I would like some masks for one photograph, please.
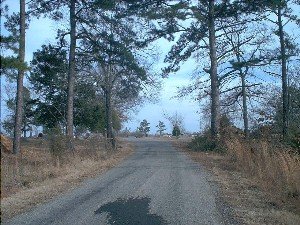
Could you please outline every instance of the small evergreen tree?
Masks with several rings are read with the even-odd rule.
[[[140,124],[140,127],[137,129],[141,132],[147,137],[149,132],[150,132],[150,122],[149,124],[145,118]]]
[[[174,136],[179,137],[179,136],[181,133],[179,126],[176,124],[173,126],[172,136]]]
[[[158,128],[157,132],[159,132],[159,134],[161,137],[163,133],[166,129],[166,128],[165,124],[161,121],[159,121],[159,123],[156,127]]]

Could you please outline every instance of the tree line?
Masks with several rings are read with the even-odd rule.
[[[170,122],[172,129],[172,136],[179,137],[184,132],[183,121],[183,117],[176,112],[176,113],[171,116],[167,116],[166,119]],[[142,136],[148,137],[148,136],[150,132],[150,123],[145,119],[143,119],[140,123],[139,128],[138,126],[134,132],[130,132],[127,128],[125,129],[124,134],[127,136],[132,135],[132,134],[137,137],[144,137]],[[156,132],[160,137],[166,134],[165,130],[167,130],[166,126],[164,122],[159,120],[157,125],[155,127],[157,128]]]
[[[51,0],[32,0],[27,3],[27,13],[25,0],[20,0],[20,12],[7,17],[6,28],[12,35],[1,37],[1,45],[15,53],[16,57],[1,55],[1,69],[3,74],[12,74],[17,71],[17,92],[14,121],[14,153],[18,153],[24,110],[23,98],[24,94],[23,81],[24,73],[28,71],[33,90],[43,93],[34,100],[39,113],[39,123],[48,127],[60,125],[65,127],[70,150],[73,146],[74,123],[77,130],[81,127],[93,130],[99,121],[94,121],[96,115],[100,118],[100,111],[104,109],[104,129],[113,146],[115,145],[113,118],[122,118],[121,112],[137,104],[141,98],[140,93],[144,86],[153,84],[150,73],[151,61],[147,47],[158,39],[165,38],[173,44],[165,59],[165,66],[162,71],[162,76],[167,77],[179,71],[184,62],[192,59],[195,64],[194,83],[180,90],[179,96],[193,95],[197,101],[209,99],[205,109],[209,116],[211,136],[217,141],[219,137],[221,115],[241,112],[245,136],[249,135],[250,128],[249,117],[254,111],[266,101],[269,89],[262,81],[281,80],[280,94],[275,97],[272,121],[276,122],[284,139],[288,139],[291,134],[299,133],[299,126],[294,124],[299,120],[299,74],[299,58],[298,39],[293,36],[293,28],[299,29],[299,0],[200,0],[196,1],[182,0],[173,1],[169,0],[142,1],[128,0],[119,1],[79,0],[61,1]],[[57,30],[57,44],[45,46],[36,52],[30,65],[24,63],[25,47],[25,31],[28,25],[27,19],[44,16],[59,21],[64,21],[68,17],[66,28]],[[266,111],[259,110],[258,114],[262,120],[267,121]],[[43,121],[43,118],[53,118],[53,121]],[[1,7],[1,12],[5,11],[6,7]]]
[[[193,59],[196,69],[192,76],[194,83],[179,90],[179,97],[191,94],[196,100],[201,101],[208,99],[203,110],[209,117],[211,135],[214,140],[218,140],[220,135],[220,126],[222,115],[237,117],[241,114],[245,137],[249,136],[250,129],[261,124],[273,126],[274,130],[282,135],[284,141],[299,135],[300,108],[298,104],[299,82],[299,53],[299,9],[300,1],[296,0],[246,1],[219,1],[215,0],[205,1],[158,1],[154,4],[146,4],[146,0],[136,6],[140,7],[144,6],[144,11],[138,11],[144,15],[148,15],[150,19],[156,21],[156,26],[151,31],[150,40],[163,37],[172,42],[173,46],[165,58],[166,66],[163,70],[163,75],[167,76],[178,71],[185,62]],[[280,83],[281,87],[275,86]]]
[[[6,36],[1,35],[1,45],[9,50],[15,51],[13,56],[1,55],[1,73],[11,77],[16,77],[17,83],[17,98],[10,99],[10,103],[16,99],[16,105],[10,107],[14,112],[10,121],[5,122],[4,127],[14,128],[14,136],[13,153],[18,154],[20,147],[21,130],[26,131],[25,118],[27,105],[31,103],[29,110],[34,111],[31,123],[49,128],[60,127],[64,128],[68,141],[69,149],[73,149],[74,124],[77,131],[84,128],[94,132],[104,132],[114,148],[115,144],[114,130],[120,129],[120,122],[124,116],[124,112],[141,102],[142,98],[141,89],[150,83],[149,66],[145,61],[140,45],[141,27],[146,25],[133,25],[134,18],[124,12],[128,6],[126,2],[102,1],[27,1],[20,1],[20,12],[6,16],[5,28],[10,34]],[[56,21],[66,22],[66,28],[57,30],[57,44],[42,45],[40,49],[34,53],[29,66],[24,62],[25,48],[25,30],[30,25],[29,20],[33,17],[47,17]],[[27,92],[23,86],[24,73],[27,73],[31,91],[37,96],[33,98],[23,94]],[[4,14],[7,9],[2,0],[1,9]]]

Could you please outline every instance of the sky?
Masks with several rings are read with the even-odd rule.
[[[148,103],[136,108],[130,116],[130,120],[123,124],[123,128],[127,127],[134,132],[144,118],[150,123],[150,133],[154,134],[157,130],[156,126],[160,120],[165,123],[167,128],[166,132],[171,133],[171,125],[164,115],[168,115],[171,116],[176,113],[184,118],[183,124],[186,131],[193,132],[199,132],[200,116],[197,112],[199,109],[199,103],[195,102],[188,98],[182,99],[177,99],[173,97],[176,95],[177,88],[186,85],[190,82],[190,75],[193,71],[194,67],[191,62],[185,64],[176,74],[172,75],[168,78],[162,79],[162,88],[160,93],[158,94],[159,98],[156,103]],[[50,20],[42,18],[36,19],[35,18],[30,20],[29,28],[26,32],[26,54],[25,59],[28,63],[32,58],[33,52],[41,48],[42,44],[47,44],[51,42],[55,42],[57,23]],[[160,70],[159,65],[163,65],[162,63],[164,56],[170,48],[171,44],[164,40],[161,40],[156,43],[160,53],[160,57],[156,71]],[[2,75],[1,78],[1,122],[7,114],[7,110],[5,104],[6,95],[4,87],[7,83]],[[7,0],[6,2],[11,12],[13,9],[18,10],[19,5],[17,0]],[[3,20],[1,20],[1,33],[5,34],[5,29],[3,29]]]
[[[160,94],[160,98],[158,102],[154,104],[149,103],[145,105],[134,115],[132,115],[132,119],[123,125],[129,128],[133,131],[138,127],[140,122],[145,119],[150,123],[151,133],[155,133],[157,130],[155,126],[158,125],[159,120],[163,121],[167,126],[167,132],[171,134],[171,127],[170,123],[166,118],[166,116],[172,116],[176,114],[176,113],[182,117],[183,117],[183,125],[187,132],[195,132],[199,131],[200,117],[199,113],[196,112],[199,111],[199,104],[188,97],[183,99],[179,99],[174,97],[177,92],[177,88],[190,83],[190,79],[188,74],[180,72],[179,70],[178,74],[173,75],[168,78],[162,80],[162,89]],[[186,73],[194,71],[190,68],[189,68],[187,63]],[[181,71],[185,71],[184,67]]]

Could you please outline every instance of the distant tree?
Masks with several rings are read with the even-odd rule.
[[[296,136],[300,137],[300,127],[299,123],[300,119],[300,81],[299,83],[300,75],[298,69],[294,68],[293,68],[290,73],[291,80],[289,81],[290,85],[288,86],[289,102],[289,127],[287,135],[285,139],[287,141]],[[283,121],[284,113],[282,106],[282,100],[283,102],[282,96],[278,92],[277,95],[274,95],[273,94],[273,99],[276,96],[275,101],[273,100],[274,113],[274,119],[276,127],[280,131],[282,131],[284,125]]]
[[[125,127],[125,129],[121,130],[122,131],[118,134],[124,137],[129,137],[132,133],[130,129],[131,128]]]
[[[137,129],[147,137],[149,132],[150,132],[150,122],[149,124],[145,118],[140,124],[139,128]]]
[[[222,114],[220,119],[220,123],[221,129],[223,129],[233,125],[228,115],[224,114]]]
[[[137,127],[135,131],[134,133],[133,131],[133,135],[137,138],[139,138],[143,137],[144,133],[140,131],[139,127]]]
[[[75,86],[76,88],[74,100],[74,122],[75,130],[80,129],[86,129],[92,132],[99,132],[105,134],[105,115],[104,106],[101,100],[102,100],[103,96],[97,95],[96,91],[95,86],[89,83],[84,83],[84,79],[80,82],[76,82]]]
[[[298,88],[294,86],[290,86],[288,87],[289,99],[289,128],[286,139],[287,140],[293,136],[300,135],[300,127],[299,123],[300,119],[300,90],[299,86]],[[282,130],[284,125],[282,121],[283,121],[284,112],[283,111],[281,106],[282,102],[282,96],[278,101],[277,107],[276,110],[275,119],[276,123],[281,129]]]
[[[179,137],[181,134],[180,128],[176,123],[173,127],[172,133],[172,137],[173,136]]]
[[[166,130],[166,128],[165,124],[161,121],[159,121],[159,123],[156,127],[158,128],[157,132],[159,132],[159,135],[162,136],[164,131]]]
[[[170,123],[173,128],[176,127],[176,130],[178,127],[181,132],[184,130],[183,117],[182,115],[178,114],[178,112],[175,112],[174,114],[170,116],[171,115],[166,114],[164,115],[167,120],[169,120]]]
[[[26,138],[27,131],[32,131],[32,127],[36,125],[34,109],[35,106],[36,100],[31,98],[29,89],[25,87],[24,86],[23,95],[23,102],[24,100],[22,112],[23,110],[22,127],[21,129],[23,133],[24,138],[25,136]],[[3,122],[3,127],[6,132],[11,135],[13,135],[14,128],[15,114],[16,109],[15,111],[16,106],[15,101],[16,103],[15,98],[9,98],[6,102],[7,108],[10,113]]]
[[[85,93],[83,95],[87,98],[83,98],[82,93],[78,93],[78,91],[75,92],[74,111],[74,119],[75,131],[80,130],[88,130],[91,132],[99,132],[105,135],[106,133],[106,122],[105,124],[106,119],[105,108],[101,101],[98,97],[92,98]],[[121,128],[121,121],[117,111],[113,110],[112,115],[112,127],[114,131],[119,131]],[[86,99],[91,99],[90,101],[86,101]],[[78,95],[80,98],[76,99]]]

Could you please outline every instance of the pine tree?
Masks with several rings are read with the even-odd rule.
[[[13,148],[13,153],[17,155],[20,151],[20,143],[22,124],[23,110],[22,112],[23,104],[23,83],[24,75],[25,71],[24,68],[19,68],[18,70],[17,87],[16,108],[15,119],[14,131]],[[24,64],[25,60],[25,31],[26,27],[25,20],[25,0],[20,0],[20,22],[19,26],[20,26],[19,46],[19,50],[18,59],[20,65]]]
[[[82,38],[80,42],[81,46],[80,56],[84,57],[88,69],[84,69],[93,73],[96,78],[97,84],[102,89],[104,97],[106,128],[106,136],[111,142],[113,149],[115,146],[115,139],[113,129],[113,118],[112,114],[116,105],[115,98],[120,98],[123,102],[132,99],[137,99],[143,83],[147,80],[146,70],[137,57],[136,53],[137,49],[137,33],[138,29],[133,26],[126,14],[123,14],[121,5],[111,3],[105,6],[100,4],[99,7],[97,4],[79,19],[80,25],[79,30]]]
[[[40,50],[33,53],[33,58],[31,62],[31,70],[29,78],[33,90],[37,96],[36,109],[36,118],[37,122],[47,128],[54,128],[59,126],[66,127],[66,118],[67,86],[68,63],[67,54],[67,50],[53,45],[43,45]]]
[[[178,138],[181,134],[181,132],[179,126],[175,124],[173,127],[172,134],[172,136],[174,136]]]
[[[159,135],[162,136],[164,131],[166,130],[166,128],[165,124],[161,121],[159,121],[158,125],[156,127],[158,128],[157,132],[159,132]]]
[[[75,76],[76,70],[75,72],[76,64],[75,60],[76,56],[76,44],[77,36],[76,27],[77,19],[80,15],[78,13],[82,7],[85,7],[85,1],[70,0],[70,1],[65,0],[61,1],[57,0],[52,1],[46,0],[32,0],[30,4],[31,13],[38,17],[42,15],[49,15],[52,19],[59,20],[63,19],[63,11],[68,7],[69,15],[69,20],[70,22],[69,27],[69,31],[59,35],[64,36],[68,34],[70,35],[69,54],[68,82],[67,107],[67,117],[66,134],[68,138],[68,149],[73,151],[74,149],[73,139],[74,131],[74,98]]]
[[[138,129],[139,131],[145,135],[145,137],[147,137],[149,132],[150,132],[150,125],[149,127],[150,123],[145,119],[140,123],[140,125]]]

